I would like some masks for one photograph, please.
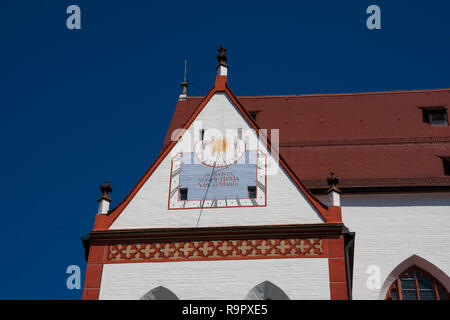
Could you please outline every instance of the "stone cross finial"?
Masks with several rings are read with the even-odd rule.
[[[332,206],[340,206],[340,197],[341,191],[338,187],[339,181],[338,177],[333,174],[335,173],[331,173],[330,177],[327,178],[327,182],[330,187],[327,192],[329,200],[329,204]]]
[[[97,214],[108,214],[111,201],[112,201],[109,195],[112,191],[112,188],[108,181],[106,180],[104,185],[100,185],[100,191],[102,192],[102,196],[101,197],[98,201],[98,210]]]
[[[337,187],[339,183],[338,177],[332,172],[330,176],[330,177],[327,178],[328,185],[331,187]]]
[[[222,44],[221,46],[217,51],[220,53],[217,55],[216,56],[220,67],[220,65],[227,67],[228,67],[226,63],[227,61],[227,57],[226,52],[227,50]]]
[[[111,201],[111,199],[109,195],[109,193],[112,193],[112,188],[108,181],[106,180],[104,185],[100,185],[100,191],[102,192],[102,196],[101,196],[100,200],[104,199],[110,201]]]

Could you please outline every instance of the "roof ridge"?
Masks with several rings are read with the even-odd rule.
[[[450,92],[450,88],[442,88],[438,89],[423,89],[403,90],[381,91],[365,92],[343,93],[335,93],[313,94],[302,94],[280,95],[275,95],[243,96],[236,96],[241,99],[252,98],[288,98],[293,97],[291,98],[311,97],[315,97],[346,96],[371,95],[396,94],[422,93],[428,93],[448,91]],[[189,96],[188,99],[199,99],[204,98],[201,96]]]

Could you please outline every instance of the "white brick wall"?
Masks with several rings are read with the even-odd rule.
[[[381,270],[381,286],[385,282],[388,275],[403,261],[413,255],[417,255],[431,263],[450,276],[450,193],[411,193],[409,194],[385,194],[353,195],[343,194],[341,198],[343,219],[346,226],[356,233],[353,295],[354,299],[384,299],[385,291],[368,289],[366,284],[368,276],[365,272],[370,265],[378,265]],[[447,276],[447,288],[450,292],[450,282]],[[324,201],[327,197],[321,197]]]
[[[109,264],[104,265],[99,299],[138,299],[148,291],[158,286],[163,286],[175,293],[180,299],[234,299],[239,300],[243,299],[253,287],[267,280],[279,287],[292,299],[330,299],[328,259],[324,258],[294,258],[290,259],[265,259],[243,260],[197,261],[150,263],[131,263]]]

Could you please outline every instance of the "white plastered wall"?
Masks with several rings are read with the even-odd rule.
[[[290,259],[268,259],[170,262],[154,263],[131,263],[109,264],[104,265],[99,299],[138,299],[147,292],[155,287],[162,286],[170,290],[180,299],[243,300],[253,287],[265,281],[270,281],[286,293],[291,300],[304,299],[330,299],[328,259],[324,258],[294,258]]]
[[[306,198],[282,168],[278,167],[278,174],[267,176],[267,207],[221,208],[203,209],[198,227],[215,226],[260,225],[321,223],[322,219]],[[168,210],[168,201],[171,160],[174,153],[168,155],[162,162],[115,221],[109,229],[151,228],[160,227],[196,227],[201,209],[177,210]],[[233,104],[225,93],[216,93],[202,110],[196,119],[197,123],[201,123],[203,129],[218,128],[225,137],[226,129],[243,128],[243,132],[250,127],[248,123]],[[260,148],[268,155],[268,163],[278,166],[273,157],[268,154],[266,147],[261,144]],[[194,132],[197,128],[192,124],[187,130],[191,136],[198,133]],[[181,145],[182,139],[177,145]],[[174,150],[179,149],[176,145]]]
[[[421,193],[399,194],[377,194],[353,195],[343,194],[341,198],[343,219],[344,224],[356,234],[354,258],[353,299],[384,299],[388,286],[381,289],[369,289],[367,285],[368,276],[367,269],[371,266],[379,266],[381,278],[380,283],[381,287],[388,282],[387,277],[403,261],[414,255],[426,260],[447,275],[447,279],[438,279],[450,288],[450,283],[448,277],[450,273],[450,198],[449,193]],[[433,274],[433,268],[426,270]],[[321,197],[324,202],[327,197]],[[425,262],[422,267],[426,267]]]

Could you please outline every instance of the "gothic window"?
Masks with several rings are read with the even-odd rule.
[[[247,295],[243,300],[289,300],[289,297],[285,293],[285,292],[275,285],[269,281],[264,281],[253,288]]]
[[[170,290],[164,287],[160,286],[159,286],[144,294],[140,299],[141,300],[179,300],[177,296]]]
[[[404,272],[391,284],[386,297],[387,300],[449,300],[450,296],[449,294],[439,281],[429,274],[416,266],[413,266]]]

